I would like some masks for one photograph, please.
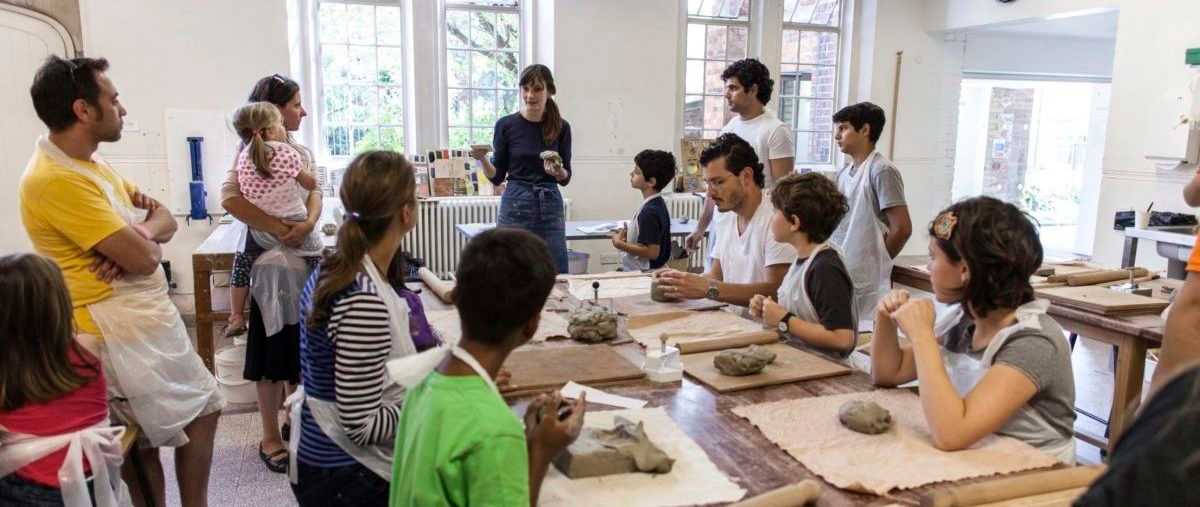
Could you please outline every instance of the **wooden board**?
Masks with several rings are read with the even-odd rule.
[[[652,280],[650,274],[638,274],[634,276],[611,277],[590,279],[573,279],[569,281],[570,293],[577,299],[583,301],[592,301],[596,295],[596,290],[592,283],[599,283],[598,296],[600,300],[605,300],[622,297],[643,295],[648,298],[650,292]]]
[[[701,341],[717,338],[721,338],[748,332],[756,332],[765,330],[761,324],[724,310],[702,312],[690,311],[667,312],[634,316],[627,318],[626,329],[629,335],[646,347],[657,347],[661,345],[661,335],[666,334],[668,338],[668,345],[691,341]]]
[[[688,310],[701,311],[713,310],[725,307],[725,303],[708,299],[686,300],[668,303],[653,301],[648,294],[642,294],[633,296],[617,297],[612,299],[613,308],[617,313],[629,316]]]
[[[525,392],[556,389],[570,381],[586,385],[641,378],[645,376],[643,371],[608,345],[591,345],[518,350],[513,352],[503,365],[512,375],[509,385],[501,391]]]
[[[1036,290],[1037,296],[1048,299],[1056,304],[1105,315],[1135,315],[1160,313],[1167,305],[1167,301],[1137,295],[1118,292],[1107,288],[1096,286],[1081,286],[1077,287],[1059,287]]]
[[[738,377],[722,375],[713,364],[713,359],[720,351],[700,353],[680,356],[686,373],[721,393],[847,374],[851,373],[851,368],[785,344],[766,345],[766,347],[777,354],[775,361],[756,374]]]
[[[430,310],[425,313],[430,325],[444,341],[458,341],[461,337],[462,331],[457,309],[453,308],[446,310]],[[560,313],[543,310],[537,331],[530,341],[530,343],[542,342],[551,339],[569,339],[568,324],[565,316]]]

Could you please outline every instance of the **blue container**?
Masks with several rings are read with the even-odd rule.
[[[203,180],[202,157],[202,149],[203,137],[188,137],[189,150],[191,166],[191,180],[189,185],[191,209],[190,214],[190,218],[195,219],[203,219],[208,217],[206,206],[206,198],[207,194]]]

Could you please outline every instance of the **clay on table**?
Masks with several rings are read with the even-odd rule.
[[[730,376],[742,376],[756,374],[775,360],[776,354],[767,348],[755,345],[745,349],[732,349],[719,352],[713,359],[714,365],[720,373]]]
[[[852,400],[843,404],[839,410],[839,420],[846,428],[865,434],[879,434],[888,431],[892,424],[891,414],[887,409],[874,402],[866,402],[859,400]]]
[[[592,343],[616,339],[618,326],[616,314],[602,307],[591,306],[582,308],[573,312],[569,315],[568,330],[571,338],[583,342]]]
[[[651,300],[658,302],[676,302],[680,299],[673,297],[666,295],[665,287],[660,286],[658,279],[654,279],[651,283]]]
[[[636,472],[659,474],[670,472],[675,461],[647,438],[642,422],[636,423],[616,416],[614,429],[584,428],[577,440],[555,458],[553,464],[566,476],[573,479]]]

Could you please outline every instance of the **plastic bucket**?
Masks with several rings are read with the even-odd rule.
[[[243,373],[246,349],[245,345],[232,345],[218,350],[214,357],[217,381],[226,399],[231,403],[253,403],[257,401],[257,394],[256,383],[243,379]]]
[[[590,257],[588,253],[570,250],[568,252],[568,274],[586,274]]]

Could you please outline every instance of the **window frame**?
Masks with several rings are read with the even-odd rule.
[[[700,61],[706,66],[708,62],[723,62],[727,65],[740,59],[727,57],[719,59],[707,57],[707,38],[705,45],[705,56],[700,58],[693,58],[688,56],[688,33],[692,25],[704,26],[706,31],[709,26],[737,27],[746,29],[746,54],[742,58],[752,57],[752,41],[755,36],[753,21],[753,5],[745,20],[739,19],[698,16],[692,16],[685,11],[682,26],[681,91],[679,103],[680,126],[678,134],[681,138],[689,136],[689,132],[696,131],[687,127],[686,109],[688,96],[698,96],[702,97],[701,110],[701,126],[698,138],[710,138],[716,136],[706,137],[705,132],[719,132],[720,129],[708,129],[703,126],[705,117],[703,111],[708,97],[719,97],[724,103],[724,89],[719,93],[710,93],[704,83],[700,94],[689,93],[687,89],[687,71],[688,63],[692,61]],[[722,120],[728,111],[723,108]],[[701,78],[702,82],[705,75],[702,68]]]
[[[513,50],[488,49],[480,50],[469,48],[461,49],[470,52],[513,52],[517,58],[518,75],[514,90],[517,94],[519,103],[519,71],[525,68],[528,50],[527,3],[518,1],[516,5],[483,5],[467,3],[454,3],[448,0],[441,0],[438,11],[438,54],[433,57],[438,64],[439,102],[437,116],[439,124],[437,129],[440,146],[453,149],[468,147],[450,147],[450,128],[468,128],[468,138],[478,129],[493,129],[494,125],[484,127],[472,124],[474,98],[470,100],[467,113],[468,125],[450,125],[451,87],[449,82],[450,64],[450,52],[461,48],[451,48],[448,44],[448,12],[453,11],[478,12],[479,11],[512,14],[517,17],[517,47]],[[510,90],[506,88],[477,88],[469,86],[453,88],[456,90],[468,90],[473,93],[477,90],[493,90],[497,92],[496,104],[497,108],[496,115],[497,120],[503,116],[499,108],[499,92]],[[473,81],[474,76],[473,71],[470,76]]]
[[[839,0],[838,22],[836,26],[804,23],[783,22],[780,33],[781,49],[779,67],[776,71],[778,86],[777,98],[781,118],[783,114],[784,99],[795,99],[797,104],[802,100],[831,102],[835,113],[843,100],[841,89],[843,73],[843,54],[845,39],[844,23],[847,9],[845,7],[848,0]],[[835,63],[831,65],[815,63],[784,62],[782,47],[786,31],[797,31],[801,36],[806,32],[837,34],[837,47],[835,51]],[[814,68],[823,67],[831,69],[834,80],[832,85],[833,93],[831,97],[822,97],[815,95],[806,96],[798,94],[785,96],[783,85],[783,65],[808,66]],[[826,133],[830,135],[831,148],[828,161],[802,160],[795,156],[794,167],[804,166],[816,170],[835,169],[837,155],[833,148],[836,143],[833,138],[837,128],[831,121],[831,128],[827,132],[814,129],[798,130],[794,124],[787,124],[792,129],[793,141],[798,155],[800,132],[809,133],[813,135]],[[797,93],[800,88],[797,83]]]
[[[400,128],[405,152],[411,152],[415,141],[410,98],[412,91],[410,87],[413,78],[409,58],[413,39],[410,33],[409,6],[405,0],[322,0],[315,5],[316,11],[313,17],[313,57],[312,61],[314,84],[313,89],[317,95],[309,100],[311,110],[315,112],[317,126],[315,130],[316,143],[315,158],[318,166],[345,167],[356,154],[337,155],[331,154],[326,131],[326,99],[324,59],[325,45],[372,47],[376,49],[376,74],[379,68],[378,47],[396,48],[402,56],[399,63],[400,85],[382,85],[376,79],[370,86],[376,89],[376,115],[380,114],[379,98],[384,87],[398,89],[402,98],[401,125],[378,123],[356,125],[351,121],[336,126],[347,126],[351,142],[354,127],[371,126],[377,130],[383,128]],[[380,45],[378,39],[378,24],[376,20],[375,40],[372,44],[328,43],[321,41],[321,4],[362,5],[376,7],[393,7],[399,9],[400,43]]]

